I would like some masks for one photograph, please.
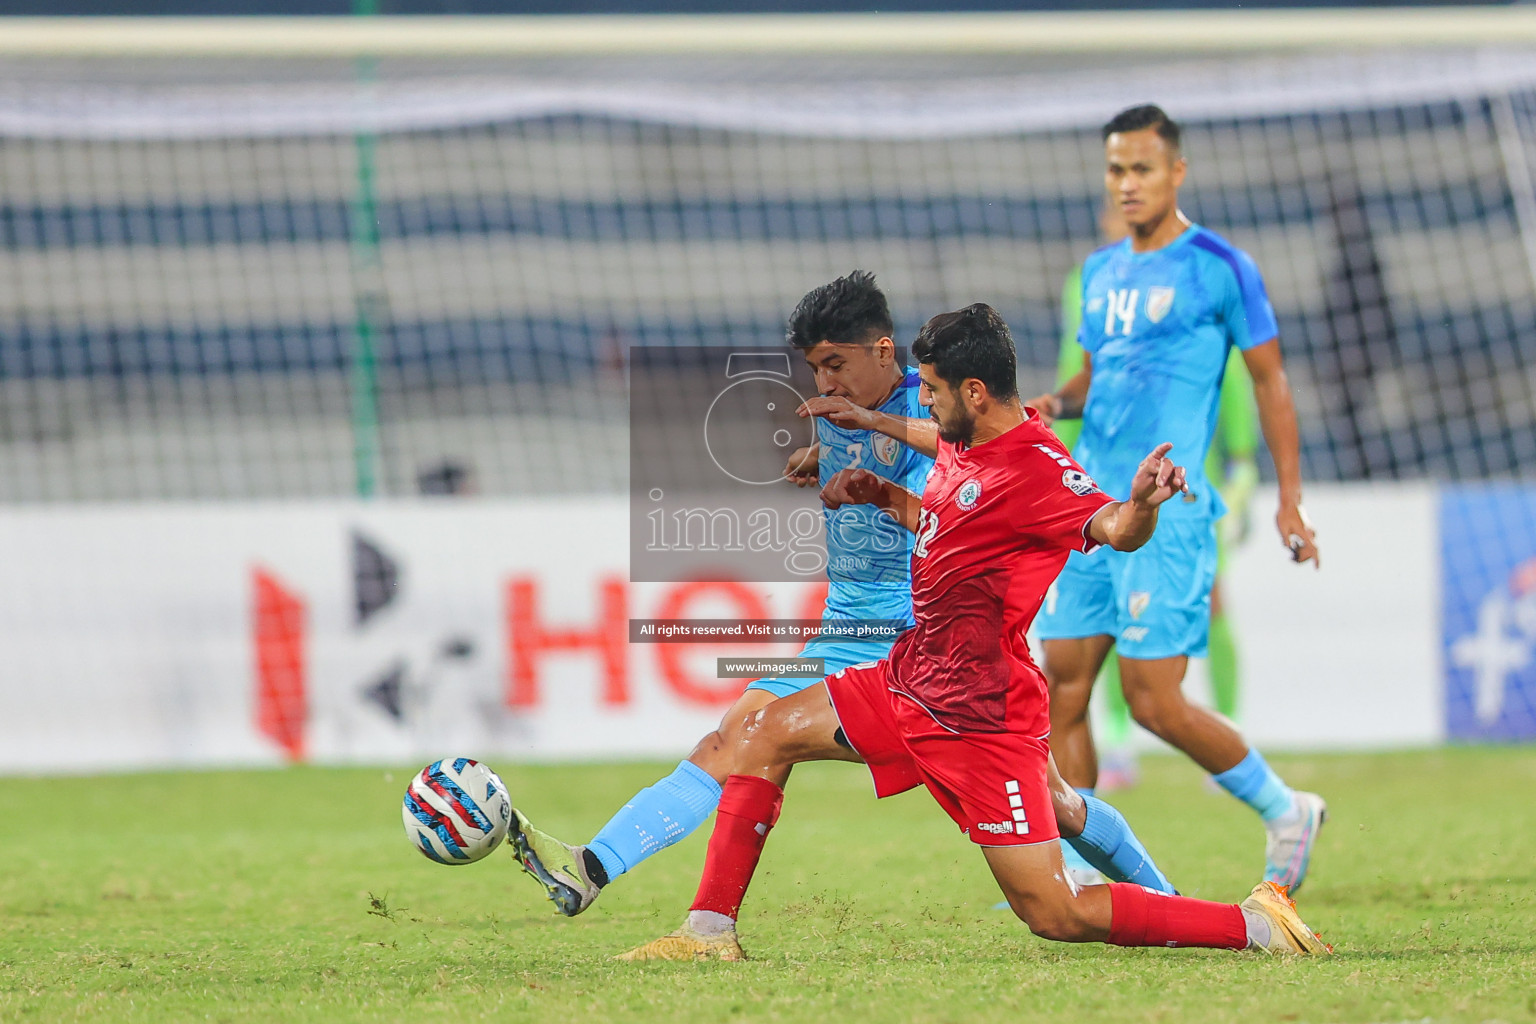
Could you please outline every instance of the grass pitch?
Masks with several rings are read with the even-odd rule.
[[[7,780],[0,829],[0,1021],[797,1021],[1272,1021],[1527,1020],[1536,1017],[1536,749],[1452,749],[1408,754],[1274,759],[1291,783],[1325,793],[1333,810],[1300,905],[1340,952],[1328,961],[1295,961],[1212,951],[1069,947],[1036,940],[1009,914],[989,909],[999,897],[980,856],[922,791],[876,803],[860,766],[812,765],[798,771],[741,921],[749,964],[626,964],[609,957],[675,927],[691,900],[707,829],[620,880],[580,919],[559,919],[503,849],[480,864],[445,869],[412,852],[399,825],[399,799],[410,770],[298,770]],[[1184,893],[1229,901],[1243,896],[1262,871],[1262,831],[1253,815],[1228,797],[1210,794],[1185,760],[1150,758],[1141,787],[1113,797]],[[668,766],[501,767],[515,798],[543,826],[577,840],[591,835],[613,807]]]

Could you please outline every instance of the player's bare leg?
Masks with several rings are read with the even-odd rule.
[[[720,787],[730,770],[732,752],[750,717],[776,698],[770,691],[748,688],[724,715],[718,728],[701,739],[685,762],[671,775],[639,794],[587,845],[571,845],[535,827],[521,810],[515,809],[509,844],[524,871],[543,886],[547,896],[564,916],[575,916],[591,906],[605,885],[640,859],[682,838],[693,830],[679,823],[688,813],[701,823],[720,795]],[[662,787],[670,787],[666,803],[649,813],[635,805]],[[787,766],[773,780],[781,789],[789,774]],[[626,857],[611,848],[622,843],[632,848]],[[646,832],[646,840],[637,842],[634,833],[638,826]],[[604,840],[618,834],[611,844]],[[639,822],[625,820],[633,815]]]
[[[1107,942],[1110,935],[1112,912],[1109,886],[1101,885],[1078,888],[1067,876],[1059,844],[1049,841],[1030,845],[1007,847],[983,847],[983,853],[1011,909],[1038,937],[1066,942]]]
[[[741,740],[734,749],[732,775],[752,775],[772,782],[777,774],[794,764],[809,761],[834,760],[862,763],[862,758],[839,736],[840,726],[824,681],[777,701],[746,718]]]
[[[758,689],[747,689],[732,705],[723,716],[717,729],[703,737],[688,756],[688,760],[705,771],[722,785],[732,770],[736,748],[746,729],[748,723],[757,712],[779,698],[769,691]],[[790,769],[788,765],[774,767],[782,775],[770,776],[781,788],[787,780]]]
[[[1184,752],[1229,792],[1253,806],[1264,818],[1267,836],[1265,877],[1292,890],[1299,888],[1307,873],[1314,844],[1327,815],[1326,803],[1316,794],[1289,790],[1225,717],[1187,701],[1181,688],[1188,658],[1181,656],[1161,659],[1120,659],[1123,690],[1134,719],[1150,732]]]
[[[1111,636],[1093,636],[1082,638],[1044,640],[1044,669],[1050,692],[1051,749],[1070,785],[1092,789],[1097,783],[1097,759],[1089,722],[1089,704],[1095,680],[1114,643]]]
[[[1078,836],[1082,833],[1087,817],[1086,799],[1064,779],[1059,770],[1054,753],[1048,755],[1047,766],[1047,782],[1059,831],[1064,836]]]
[[[1216,775],[1233,768],[1247,753],[1248,745],[1232,725],[1220,716],[1187,700],[1182,692],[1182,683],[1187,669],[1188,657],[1180,656],[1149,660],[1120,658],[1122,686],[1133,717],[1141,726],[1185,753],[1207,772]]]
[[[701,882],[686,923],[673,932],[620,955],[623,960],[744,960],[736,933],[736,919],[768,835],[777,820],[783,793],[782,784],[793,764],[811,760],[861,760],[851,748],[839,740],[839,725],[823,682],[767,704],[744,718],[739,739],[734,743],[731,770],[722,793]]]
[[[1240,906],[1159,894],[1125,883],[1078,888],[1067,877],[1057,842],[1045,842],[1019,846],[983,848],[983,853],[1011,908],[1036,936],[1062,942],[1103,942],[1126,946],[1189,946],[1236,949],[1253,948],[1279,953],[1317,954],[1332,952],[1301,920],[1294,905],[1274,883],[1261,883]]]

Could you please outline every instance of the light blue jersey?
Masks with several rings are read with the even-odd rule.
[[[1154,659],[1205,654],[1209,627],[1209,597],[1218,559],[1213,522],[1226,511],[1221,497],[1205,473],[1206,454],[1215,429],[1222,378],[1232,346],[1248,351],[1277,337],[1276,320],[1254,260],[1209,230],[1193,225],[1170,244],[1152,252],[1136,253],[1128,240],[1098,250],[1084,262],[1080,343],[1092,358],[1092,375],[1075,456],[1105,492],[1126,497],[1138,466],[1158,443],[1173,443],[1172,460],[1186,468],[1190,495],[1164,504],[1154,536],[1138,551],[1073,554],[1048,595],[1036,627],[1042,640],[1112,635],[1123,658]]]
[[[886,657],[895,636],[879,641],[843,640],[836,624],[866,621],[899,622],[904,628],[913,624],[910,567],[913,534],[870,505],[851,505],[825,512],[829,588],[822,622],[828,624],[828,633],[806,645],[799,656],[823,659],[827,675],[854,664]],[[934,461],[894,439],[872,431],[840,428],[825,418],[817,418],[818,482],[823,486],[841,469],[864,468],[915,493],[922,493]],[[892,395],[877,408],[880,412],[911,418],[928,418],[928,409],[919,403],[919,374],[910,366]],[[748,686],[787,696],[820,679],[757,679]]]
[[[911,626],[912,614],[910,569],[913,534],[872,505],[846,505],[837,510],[825,510],[829,591],[825,619],[898,619]],[[934,461],[886,435],[864,430],[845,429],[824,418],[818,418],[819,466],[818,482],[823,486],[841,469],[863,468],[918,494],[923,490]],[[893,393],[877,411],[909,418],[927,418],[928,410],[918,402],[919,375],[910,367]]]
[[[1092,376],[1076,458],[1107,493],[1125,496],[1140,462],[1158,442],[1173,442],[1172,458],[1186,469],[1194,502],[1172,502],[1167,510],[1180,517],[1215,519],[1224,513],[1225,506],[1205,471],[1206,455],[1215,429],[1222,379],[1231,346],[1246,350],[1274,339],[1279,330],[1257,266],[1248,255],[1207,229],[1194,224],[1170,244],[1153,252],[1134,253],[1129,239],[1093,252],[1083,266],[1083,316],[1077,340],[1092,357]]]

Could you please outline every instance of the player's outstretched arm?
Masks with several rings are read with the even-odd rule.
[[[922,498],[893,482],[865,469],[844,469],[835,474],[821,492],[822,503],[829,509],[837,509],[848,504],[872,504],[883,510],[909,531],[916,533]]]
[[[920,419],[898,416],[869,409],[838,396],[822,396],[806,400],[796,411],[802,417],[820,416],[845,429],[871,430],[890,436],[930,459],[937,456],[938,431],[936,423],[930,419]]]
[[[1294,405],[1277,338],[1265,343],[1244,351],[1244,361],[1250,372],[1262,431],[1276,468],[1280,500],[1276,524],[1282,540],[1298,563],[1311,561],[1320,568],[1320,557],[1313,528],[1302,507],[1298,431]]]
[[[1090,534],[1095,541],[1121,551],[1130,551],[1139,548],[1152,536],[1156,525],[1159,506],[1175,494],[1187,492],[1186,470],[1166,458],[1173,446],[1165,442],[1157,447],[1139,466],[1132,483],[1130,497],[1124,501],[1111,503],[1103,507],[1090,522]]]

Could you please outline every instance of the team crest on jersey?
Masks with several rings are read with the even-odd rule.
[[[1099,490],[1095,482],[1085,473],[1077,469],[1069,468],[1063,472],[1062,484],[1078,496],[1085,496]]]
[[[955,503],[961,510],[969,510],[977,504],[981,495],[981,486],[978,480],[973,479],[965,482],[957,491],[955,497]]]
[[[876,434],[872,443],[873,452],[877,460],[882,464],[888,466],[894,466],[899,453],[900,442],[892,437]]]
[[[1148,319],[1154,323],[1160,322],[1170,312],[1175,296],[1175,289],[1171,287],[1157,286],[1149,289],[1146,311]]]
[[[1133,620],[1138,620],[1150,604],[1150,592],[1135,591],[1129,594],[1128,603],[1128,610]]]

